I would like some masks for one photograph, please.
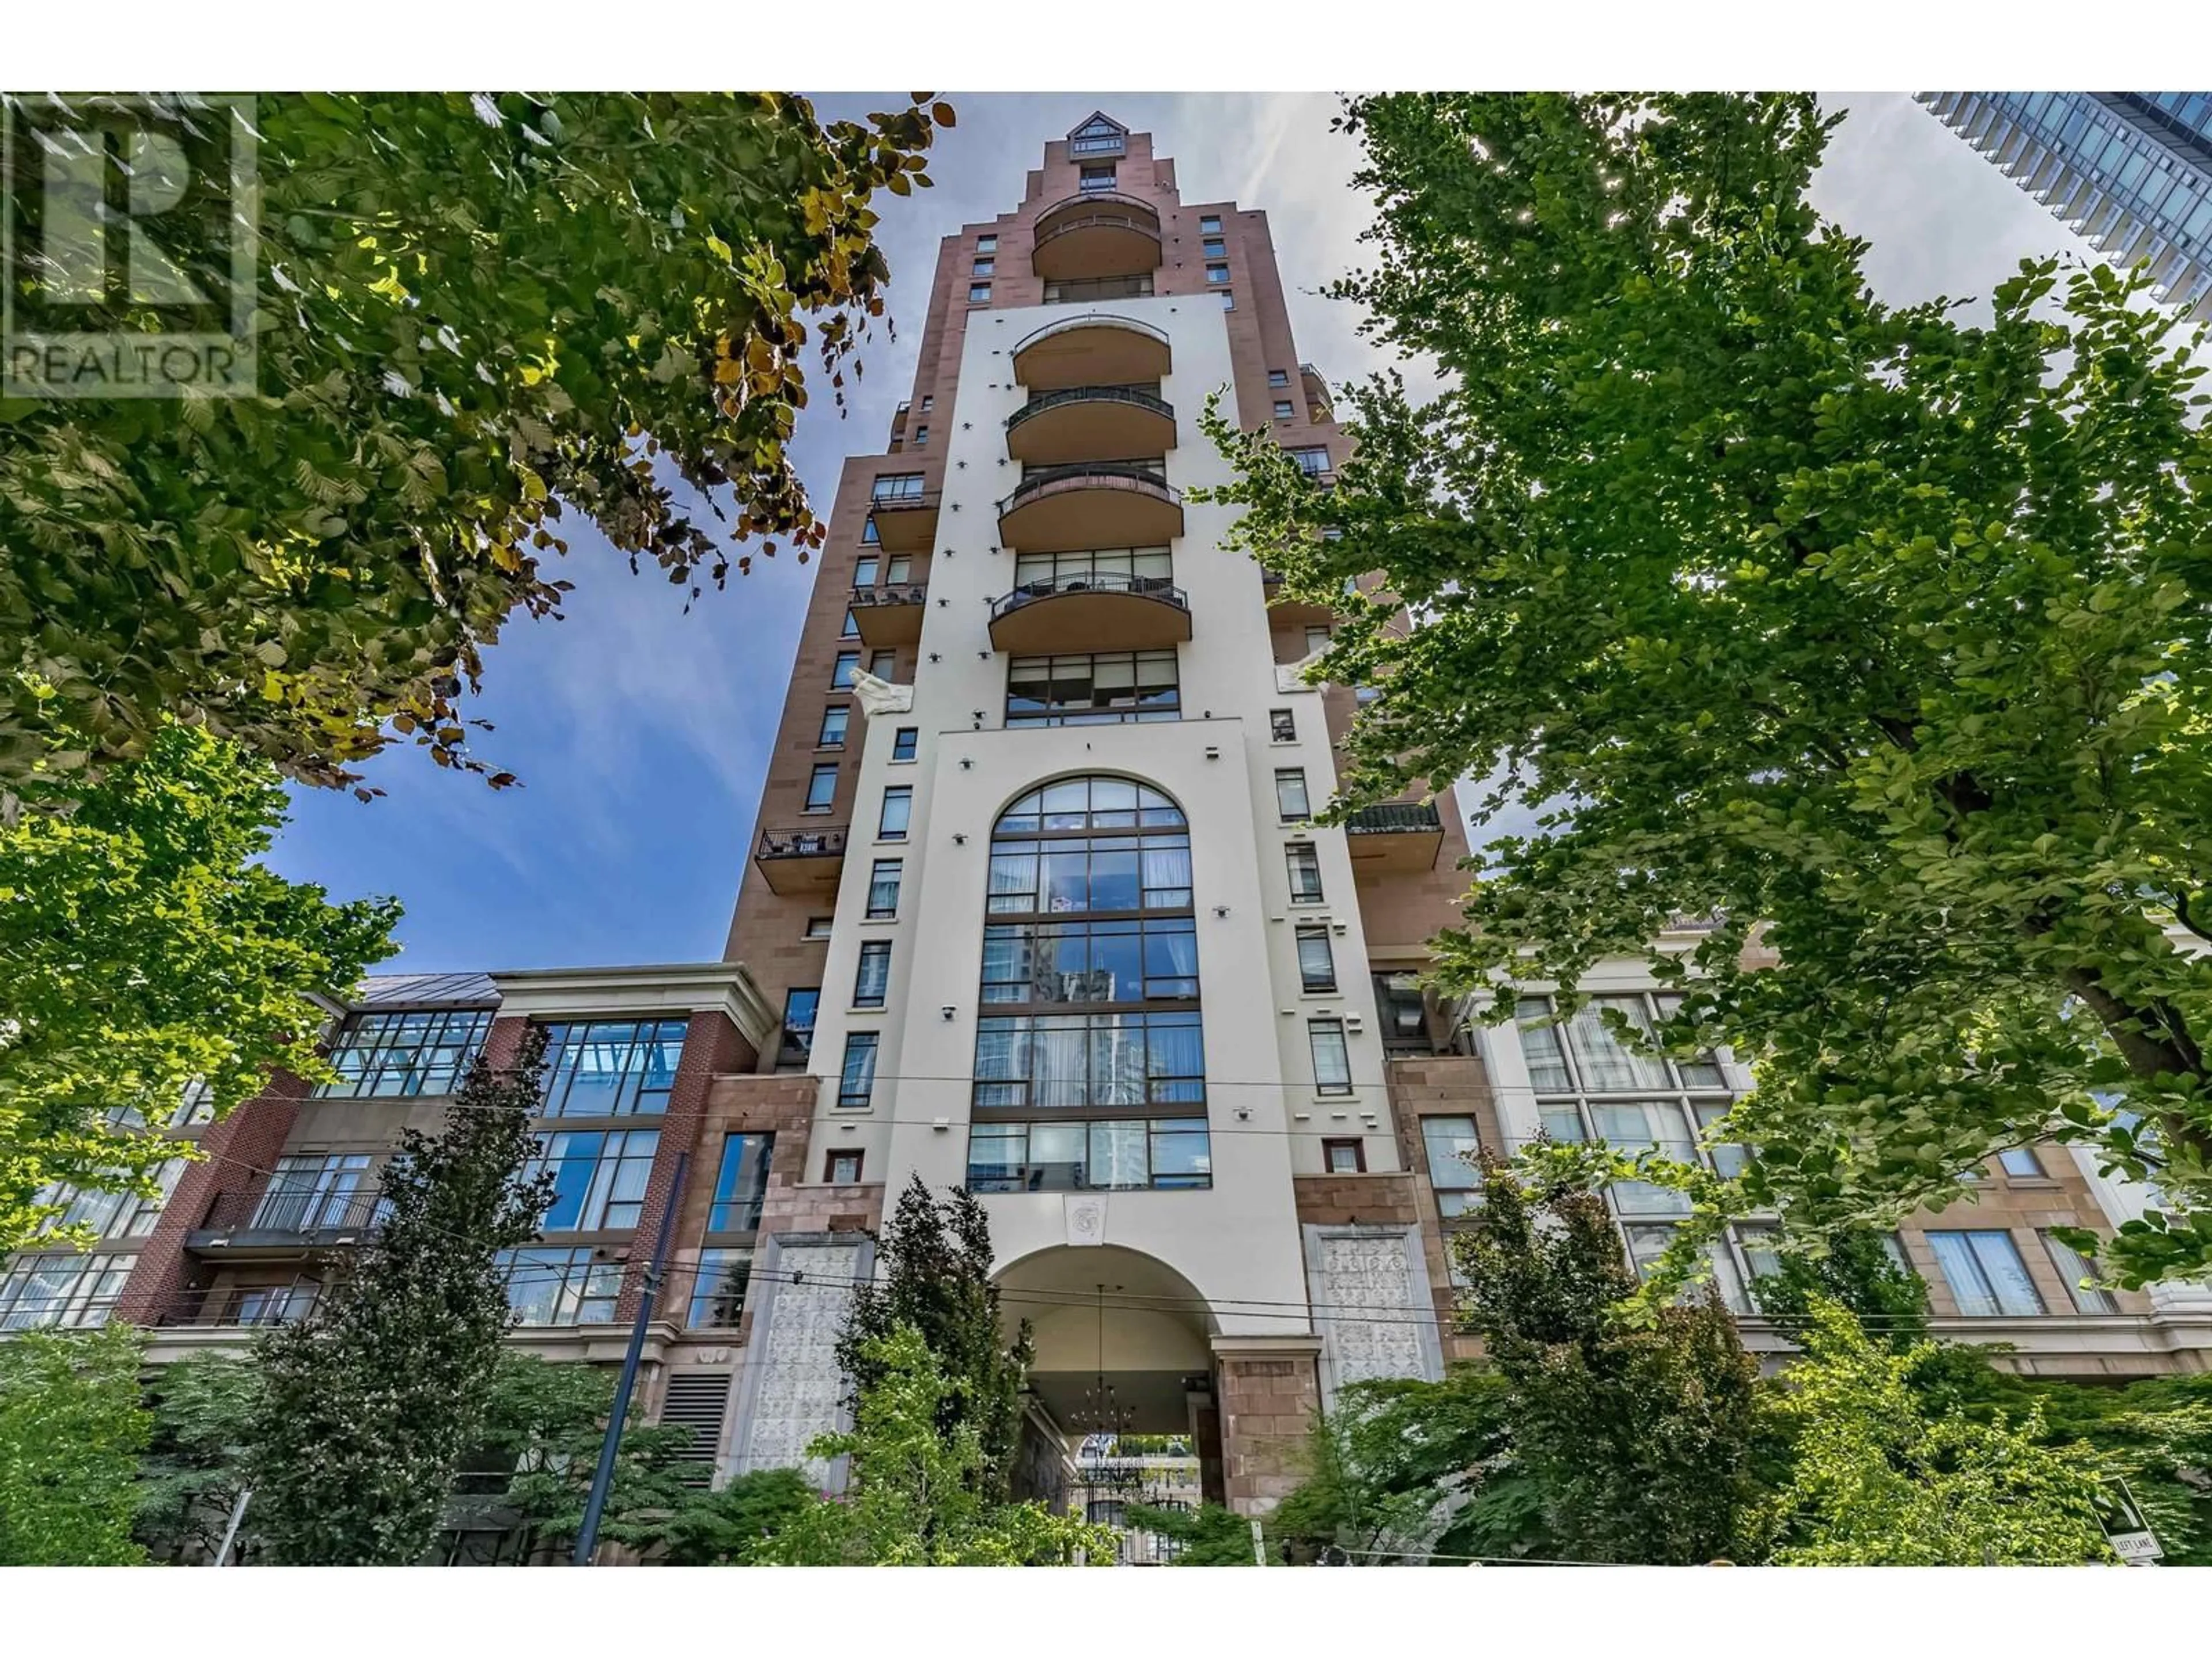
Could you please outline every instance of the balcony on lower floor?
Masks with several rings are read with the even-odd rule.
[[[1180,495],[1156,468],[1132,462],[1087,462],[1042,468],[1030,474],[997,506],[1000,544],[1024,552],[1072,551],[1091,548],[1165,545],[1183,532],[1183,514]]]
[[[1146,650],[1172,647],[1193,637],[1188,596],[1166,578],[1094,572],[1025,583],[993,603],[989,630],[994,649],[1014,655],[1042,655],[1103,651]]]
[[[1357,809],[1344,823],[1355,875],[1371,872],[1415,873],[1433,870],[1443,841],[1441,817],[1435,802],[1386,804]]]
[[[1064,200],[1038,216],[1030,252],[1033,270],[1048,282],[1128,277],[1156,272],[1162,262],[1162,240],[1158,213],[1139,198],[1095,190]]]
[[[312,1250],[353,1247],[365,1243],[380,1228],[390,1207],[379,1192],[354,1189],[295,1191],[280,1188],[267,1193],[244,1224],[202,1226],[187,1236],[186,1249],[199,1256],[231,1260],[282,1259]]]
[[[927,583],[906,583],[851,590],[848,604],[860,641],[870,648],[884,648],[915,644],[921,637],[927,600]]]
[[[835,891],[841,875],[848,836],[846,826],[763,830],[754,860],[770,890],[783,897]]]
[[[1032,331],[1015,345],[1011,355],[1016,382],[1034,392],[1097,386],[1158,384],[1173,371],[1172,346],[1165,331],[1136,319],[1108,313],[1091,312],[1055,319]]]
[[[873,496],[869,506],[882,551],[895,554],[911,554],[928,551],[933,544],[939,515],[941,491],[930,489]]]
[[[1335,618],[1334,608],[1316,603],[1285,592],[1285,578],[1278,573],[1262,570],[1263,592],[1271,624],[1285,623],[1296,626],[1328,626]]]
[[[1129,385],[1100,383],[1036,392],[1006,421],[1007,452],[1012,459],[1028,465],[1060,465],[1130,455],[1163,455],[1176,443],[1174,407],[1152,392]]]

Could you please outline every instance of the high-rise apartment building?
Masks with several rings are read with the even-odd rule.
[[[1199,1492],[1257,1512],[1294,1484],[1310,1411],[1351,1379],[1425,1374],[1472,1349],[1455,1330],[1445,1238],[1480,1200],[1474,1149],[1508,1155],[1538,1135],[1666,1146],[1725,1164],[1740,1149],[1698,1143],[1749,1079],[1726,1054],[1671,1061],[1623,1045],[1594,1006],[1553,1026],[1544,986],[1528,987],[1528,1025],[1477,1031],[1418,983],[1428,937],[1454,919],[1466,838],[1449,789],[1318,825],[1357,696],[1303,673],[1332,623],[1224,546],[1231,509],[1193,496],[1229,473],[1195,420],[1209,394],[1325,481],[1347,453],[1322,376],[1298,358],[1264,212],[1224,201],[1186,203],[1172,161],[1102,114],[1049,144],[1015,208],[942,240],[914,386],[882,452],[845,463],[722,963],[376,979],[332,1024],[337,1085],[277,1085],[218,1125],[178,1118],[210,1158],[177,1168],[165,1208],[102,1200],[100,1247],[20,1256],[0,1283],[0,1326],[126,1317],[155,1327],[157,1358],[238,1340],[241,1328],[298,1316],[333,1256],[375,1225],[375,1173],[403,1123],[429,1125],[473,1054],[511,1055],[529,1022],[550,1028],[545,1157],[558,1179],[543,1240],[510,1262],[519,1344],[553,1358],[617,1358],[644,1288],[644,1253],[675,1205],[674,1264],[647,1342],[647,1408],[696,1429],[698,1456],[721,1474],[794,1463],[840,1412],[834,1345],[874,1229],[910,1179],[984,1194],[1006,1308],[1036,1331],[1024,1485],[1071,1498],[1101,1479],[1076,1452],[1101,1434],[1167,1436],[1195,1455]],[[2100,1181],[2060,1149],[2010,1152],[1970,1183],[1977,1200],[1900,1229],[1897,1247],[1929,1280],[1941,1331],[2016,1345],[2023,1366],[2099,1376],[2203,1366],[2212,1352],[2212,1294],[2092,1291],[2053,1227],[2106,1227],[2156,1200]],[[1673,1194],[1625,1184],[1610,1195],[1631,1257],[1650,1260],[1681,1219]],[[1716,1280],[1739,1310],[1771,1254],[1765,1229],[1745,1225],[1714,1254]],[[1603,1006],[1648,1024],[1665,1001],[1639,963],[1597,975]]]
[[[1916,98],[2075,231],[2124,266],[2147,260],[2160,297],[2191,319],[2212,319],[2212,93],[2061,93],[1922,92]]]

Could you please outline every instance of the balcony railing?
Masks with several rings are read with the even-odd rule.
[[[851,590],[848,600],[849,607],[857,610],[874,606],[917,606],[926,603],[927,588],[926,583],[904,583],[868,588],[856,587]]]
[[[1180,506],[1180,495],[1161,474],[1147,467],[1124,463],[1090,462],[1042,467],[1024,477],[1012,493],[997,505],[1000,516],[1030,499],[1060,483],[1079,479],[1099,489],[1133,489],[1154,494],[1170,504]]]
[[[389,1203],[377,1191],[345,1190],[276,1190],[266,1194],[241,1232],[307,1235],[330,1231],[365,1231],[380,1225],[389,1211]]]
[[[1089,592],[1130,595],[1156,599],[1188,612],[1188,596],[1168,578],[1132,575],[1113,572],[1094,572],[1024,583],[992,604],[991,619],[994,622],[1034,602],[1066,595]]]
[[[1140,334],[1164,347],[1170,343],[1169,336],[1163,331],[1140,320],[1109,313],[1092,313],[1054,319],[1032,331],[1016,343],[1009,356],[1018,359],[1030,347],[1054,335],[1087,327],[1106,327]],[[1065,283],[1054,286],[1066,287],[1073,285]]]
[[[1357,809],[1346,819],[1344,828],[1350,836],[1387,834],[1431,833],[1441,832],[1441,817],[1437,805],[1433,802],[1385,804]]]
[[[1050,410],[1076,404],[1121,403],[1158,415],[1172,422],[1175,416],[1172,405],[1157,395],[1121,386],[1097,386],[1067,388],[1036,394],[1009,416],[1006,423],[1009,434],[1029,421]]]
[[[1043,300],[1046,304],[1071,303],[1097,301],[1152,296],[1155,291],[1153,276],[1150,272],[1132,276],[1090,278],[1070,278],[1048,281],[1044,284]]]
[[[842,827],[816,830],[763,830],[755,857],[763,860],[833,857],[842,858],[845,851],[848,830]]]

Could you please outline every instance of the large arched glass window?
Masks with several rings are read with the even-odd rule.
[[[1162,793],[1127,779],[1091,775],[1060,781],[1024,796],[1006,808],[992,831],[973,1100],[969,1185],[978,1191],[1200,1187],[1211,1185],[1188,828],[1181,809]]]

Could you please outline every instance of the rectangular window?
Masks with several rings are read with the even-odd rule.
[[[1330,1173],[1364,1173],[1364,1141],[1358,1138],[1326,1139],[1322,1142],[1325,1170]]]
[[[337,1077],[316,1087],[318,1097],[339,1097],[436,1095],[453,1092],[482,1046],[493,1015],[487,1009],[448,1009],[354,1014],[346,1020],[328,1059]]]
[[[971,284],[968,295],[969,304],[987,304],[990,301],[992,290],[990,283]]]
[[[1268,371],[1268,383],[1271,388],[1284,388],[1289,386],[1289,379],[1287,372],[1279,368],[1273,368]]]
[[[1225,238],[1204,238],[1201,250],[1203,258],[1209,259],[1221,259],[1226,258],[1226,249]]]
[[[506,1272],[509,1304],[522,1326],[535,1327],[610,1323],[614,1321],[624,1265],[619,1261],[596,1260],[593,1249],[533,1247],[500,1253],[499,1261]]]
[[[859,666],[860,654],[857,652],[839,652],[835,658],[830,687],[834,690],[849,689],[853,686],[854,675]]]
[[[1211,1186],[1210,1139],[1204,1119],[1180,1118],[1085,1122],[978,1122],[971,1127],[967,1185],[976,1192],[1058,1191],[1094,1189],[1202,1189]]]
[[[276,1285],[258,1285],[236,1290],[217,1322],[222,1325],[252,1328],[290,1323],[304,1317],[311,1311],[320,1287],[315,1283]]]
[[[927,447],[930,429],[927,423],[915,427],[912,441],[915,447]],[[854,631],[857,632],[857,626]]]
[[[1333,1019],[1309,1021],[1309,1036],[1316,1091],[1322,1095],[1344,1095],[1354,1092],[1343,1022]]]
[[[818,987],[793,987],[787,991],[779,1048],[778,1064],[803,1066],[809,1058],[818,1010],[820,994]]]
[[[887,940],[866,941],[860,946],[853,1003],[854,1007],[880,1009],[885,1005],[892,945]]]
[[[833,705],[825,708],[817,736],[817,748],[842,748],[846,740],[850,708],[845,705]]]
[[[1111,163],[1082,165],[1079,175],[1079,187],[1082,191],[1109,191],[1115,188],[1116,182],[1116,167]]]
[[[825,1179],[829,1183],[843,1185],[856,1184],[860,1181],[864,1160],[863,1152],[860,1150],[840,1150],[829,1152],[825,1161]]]
[[[834,803],[838,768],[834,763],[815,764],[811,769],[803,811],[810,815],[831,811]]]
[[[1198,994],[1196,922],[1186,916],[1110,921],[993,923],[985,928],[981,988],[981,1001],[998,1006],[1136,1002],[1193,999]]]
[[[853,586],[857,590],[872,589],[878,585],[880,560],[878,556],[863,556],[856,562]]]
[[[895,674],[896,657],[894,650],[880,650],[872,653],[869,660],[868,673],[879,679],[888,680]]]
[[[912,574],[912,556],[905,555],[894,555],[888,559],[885,569],[885,581],[890,585],[901,585],[910,581]]]
[[[1464,1115],[1424,1116],[1420,1121],[1427,1170],[1443,1217],[1465,1215],[1475,1205],[1481,1178],[1474,1160],[1480,1149],[1474,1118]]]
[[[848,1033],[842,1068],[837,1105],[846,1108],[864,1108],[872,1104],[879,1036],[876,1031]]]
[[[0,1333],[41,1327],[90,1328],[103,1325],[112,1314],[137,1257],[134,1254],[31,1255],[14,1257],[0,1273]]]
[[[1568,1091],[1576,1086],[1567,1062],[1559,1025],[1551,1023],[1551,1004],[1541,998],[1523,998],[1516,1009],[1522,1050],[1533,1087],[1540,1091]]]
[[[994,274],[994,258],[979,257],[974,262],[970,275],[978,278],[988,278]]]
[[[532,1176],[550,1172],[554,1179],[554,1194],[540,1224],[545,1231],[591,1231],[635,1229],[638,1223],[659,1139],[658,1130],[556,1132],[542,1137],[543,1153],[531,1166]]]
[[[1174,649],[1153,651],[1043,657],[1015,657],[1009,660],[1005,723],[1008,727],[1146,722],[1180,719],[1178,661]]]
[[[1233,311],[1236,307],[1234,293],[1224,289],[1217,290],[1221,307],[1224,311]]]
[[[1328,648],[1333,638],[1333,629],[1328,624],[1310,624],[1304,629],[1305,655],[1310,657]]]
[[[734,1133],[725,1134],[708,1224],[709,1233],[751,1232],[758,1229],[768,1187],[774,1142],[772,1133]]]
[[[1279,820],[1285,823],[1302,823],[1309,820],[1311,817],[1304,775],[1302,769],[1284,769],[1275,771],[1274,780]]]
[[[692,1328],[735,1329],[740,1323],[755,1252],[748,1248],[704,1249],[700,1253],[686,1323]]]
[[[1224,264],[1214,264],[1206,265],[1206,276],[1209,284],[1226,284],[1231,279],[1230,267]]]
[[[830,938],[834,926],[834,917],[826,915],[808,917],[803,938],[809,940],[823,940]]]
[[[1961,1315],[1972,1317],[2034,1316],[2044,1312],[2043,1304],[2014,1240],[2007,1231],[1929,1231],[1925,1237]]]
[[[1289,400],[1274,400],[1273,404],[1273,418],[1286,421],[1294,417],[1294,404]]]
[[[1370,973],[1387,1054],[1430,1054],[1435,1051],[1429,1030],[1428,1004],[1417,972],[1395,970]]]
[[[920,408],[920,412],[925,414],[932,412],[933,409],[933,395],[926,394],[921,398]]]
[[[1294,711],[1285,708],[1269,711],[1271,740],[1277,743],[1291,743],[1297,740]]]
[[[1999,1165],[2008,1176],[2032,1179],[2047,1179],[2047,1174],[2032,1149],[2026,1147],[2004,1149],[1998,1156]]]
[[[866,918],[872,920],[895,919],[898,907],[902,860],[894,859],[874,860],[866,898]]]
[[[884,791],[879,809],[878,839],[889,841],[904,841],[909,830],[913,792],[910,786],[888,787]]]
[[[150,1172],[160,1195],[148,1200],[135,1194],[82,1189],[65,1183],[52,1184],[39,1193],[33,1201],[40,1206],[58,1206],[62,1212],[42,1225],[42,1235],[65,1227],[87,1227],[103,1240],[141,1237],[153,1231],[187,1164],[185,1158],[167,1159]]]
[[[896,728],[894,736],[894,745],[890,759],[895,763],[912,763],[917,758],[918,728]]]
[[[249,1224],[251,1230],[284,1233],[307,1233],[371,1225],[382,1206],[376,1186],[368,1182],[370,1154],[310,1153],[282,1157]]]
[[[1329,933],[1327,926],[1301,926],[1296,929],[1297,951],[1303,991],[1309,993],[1332,992],[1337,989]]]
[[[1285,854],[1291,901],[1293,904],[1314,904],[1324,902],[1317,850],[1312,843],[1297,842],[1285,847]]]
[[[1200,229],[1202,235],[1220,234],[1222,228],[1222,218],[1218,216],[1201,216],[1200,222]]]
[[[1194,1012],[1047,1014],[991,1017],[979,1021],[975,1054],[972,1103],[977,1109],[1066,1109],[1098,1107],[1200,1106],[1205,1099],[1204,1046],[1200,1015]]]
[[[925,474],[915,472],[906,474],[884,475],[876,477],[872,483],[872,501],[878,503],[920,500],[925,493]]]
[[[979,255],[990,255],[995,252],[997,238],[994,233],[978,236],[976,246],[976,251]]]
[[[1328,474],[1334,470],[1327,446],[1308,446],[1291,448],[1288,453],[1301,471],[1310,477]]]
[[[2087,1315],[2113,1315],[2120,1311],[2115,1299],[2108,1291],[2089,1282],[2096,1276],[2088,1261],[2068,1244],[2047,1231],[2039,1235],[2058,1274],[2066,1284],[2077,1312]]]

